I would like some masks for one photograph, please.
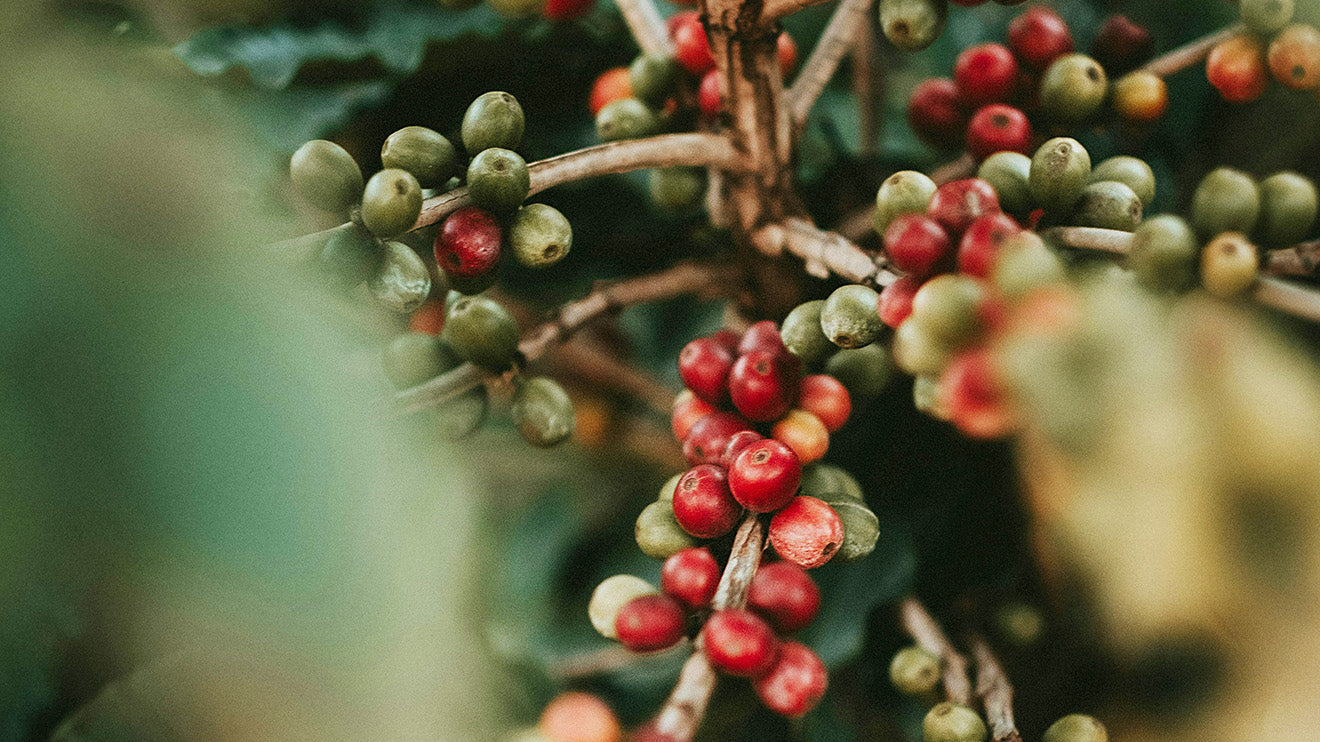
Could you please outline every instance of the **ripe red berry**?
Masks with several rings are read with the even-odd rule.
[[[542,13],[545,18],[552,21],[570,21],[584,16],[594,4],[595,0],[546,0]]]
[[[1006,239],[1022,231],[1021,227],[1010,217],[1001,212],[984,215],[971,224],[961,240],[958,252],[958,267],[960,272],[982,278],[988,278],[1001,244]]]
[[[1043,70],[1057,58],[1074,50],[1074,41],[1067,23],[1053,10],[1045,6],[1032,6],[1010,22],[1007,33],[1008,45],[1021,61],[1038,70]]]
[[[1255,36],[1245,33],[1220,43],[1211,51],[1207,61],[1207,77],[1225,100],[1234,103],[1245,103],[1257,99],[1265,90],[1269,79],[1265,58],[1265,48]]]
[[[731,437],[719,462],[726,470],[730,468],[737,455],[754,442],[765,439],[760,433],[750,430],[737,432]]]
[[[813,414],[801,409],[793,409],[773,426],[772,435],[774,439],[782,442],[795,452],[801,464],[805,465],[822,459],[829,447],[829,434],[823,422]]]
[[[1004,44],[988,43],[967,48],[959,54],[954,67],[954,79],[961,97],[965,104],[974,108],[1011,99],[1017,82],[1018,65],[1011,51]]]
[[[846,423],[851,413],[851,400],[846,387],[834,377],[824,374],[816,374],[804,377],[799,388],[798,407],[816,416],[825,426],[828,432],[833,433]]]
[[[775,353],[764,351],[753,351],[742,356],[734,363],[729,378],[730,397],[736,409],[750,420],[761,422],[776,420],[784,415],[792,406],[795,399],[800,368],[786,353]]]
[[[720,576],[719,566],[710,551],[703,547],[689,547],[674,554],[664,561],[661,572],[661,588],[663,592],[673,597],[690,608],[702,608],[709,604],[716,592]]]
[[[731,353],[738,355],[738,347],[741,337],[738,333],[728,329],[721,329],[709,336],[724,345]]]
[[[1090,54],[1111,76],[1116,77],[1137,67],[1149,58],[1154,48],[1153,39],[1148,30],[1122,15],[1115,15],[1108,18],[1102,25],[1091,47]]]
[[[1310,90],[1320,85],[1320,31],[1310,25],[1298,23],[1288,26],[1276,35],[1268,47],[1267,56],[1268,65],[1276,80],[1288,87],[1297,90]]]
[[[685,389],[676,396],[671,417],[671,428],[676,440],[681,443],[685,442],[693,426],[704,417],[716,411],[714,407],[698,398],[689,389]]]
[[[474,278],[484,275],[494,268],[499,259],[503,230],[493,214],[477,207],[471,206],[458,209],[446,219],[434,242],[435,259],[447,275],[458,278]]]
[[[762,564],[751,582],[748,595],[748,607],[762,616],[781,634],[789,634],[805,628],[815,617],[819,609],[821,600],[820,590],[808,573],[796,564],[782,561]]]
[[[745,331],[737,346],[737,355],[744,355],[756,351],[762,351],[774,353],[789,353],[783,343],[778,327],[773,321],[765,320],[755,323]]]
[[[822,699],[828,684],[828,674],[825,665],[811,649],[798,642],[782,642],[775,665],[767,673],[752,680],[753,688],[764,705],[772,711],[788,718],[798,718],[812,710]]]
[[[756,512],[771,512],[782,508],[796,495],[801,479],[802,472],[801,465],[795,453],[785,443],[772,439],[764,439],[751,444],[738,454],[728,472],[729,487],[735,499],[747,509]]]
[[[704,650],[712,665],[718,669],[732,675],[754,677],[762,674],[771,668],[776,658],[779,644],[770,627],[762,618],[745,609],[727,609],[714,612],[707,621],[703,630]]]
[[[716,66],[709,48],[706,31],[698,15],[694,14],[670,26],[670,34],[675,47],[674,54],[675,60],[690,73],[695,76],[701,76]]]
[[[614,101],[632,97],[633,94],[629,70],[627,67],[616,67],[607,70],[596,78],[589,96],[589,107],[594,118],[602,108]]]
[[[797,57],[797,48],[795,43],[791,36],[785,31],[780,33],[777,39],[777,58],[780,66],[781,76],[786,77],[793,69],[796,63]]]
[[[945,78],[931,78],[922,82],[915,87],[909,100],[907,112],[908,122],[917,135],[933,146],[945,149],[953,149],[962,145],[969,115],[960,98],[957,85],[953,80]]]
[[[895,219],[886,230],[884,236],[884,249],[893,265],[912,277],[923,277],[934,273],[951,253],[951,240],[945,229],[931,217],[923,214],[904,214]]]
[[[923,280],[913,275],[905,275],[882,289],[880,295],[878,310],[882,321],[891,328],[896,328],[911,314],[913,299]]]
[[[616,615],[615,630],[619,641],[630,650],[641,652],[658,650],[670,647],[677,643],[684,635],[685,617],[682,606],[672,597],[660,593],[635,598],[624,605]]]
[[[983,349],[973,349],[960,354],[951,361],[940,380],[939,393],[947,408],[950,421],[969,437],[988,439],[1001,437],[1012,431],[1013,418],[989,352]]]
[[[446,315],[445,301],[433,299],[427,301],[412,314],[409,319],[409,327],[411,331],[434,335],[440,335],[443,329]]]
[[[684,347],[679,356],[678,367],[680,377],[685,386],[690,389],[700,398],[714,405],[719,405],[728,395],[728,377],[734,361],[733,354],[719,341],[709,337],[693,339]]]
[[[694,21],[700,24],[700,15],[698,10],[686,10],[680,11],[669,17],[666,22],[667,33],[672,40],[676,29],[682,25]]]
[[[769,539],[776,552],[784,559],[807,569],[818,567],[828,562],[837,551],[843,540],[843,525],[837,514],[826,502],[813,497],[801,495],[795,498],[772,518],[769,530]]]
[[[722,108],[722,96],[720,90],[720,79],[717,70],[712,69],[705,74],[700,83],[698,90],[698,105],[702,113],[711,116],[718,115]]]
[[[973,116],[968,125],[966,143],[967,149],[978,161],[984,159],[997,152],[1010,151],[1028,154],[1032,152],[1032,127],[1026,115],[1020,110],[1011,106],[1002,104],[992,104],[979,109]]]
[[[577,742],[619,742],[623,734],[619,721],[608,705],[599,697],[585,692],[569,691],[556,696],[543,710],[537,725],[541,737],[551,740],[573,740]]]
[[[675,518],[681,527],[690,534],[699,538],[717,538],[726,534],[735,527],[742,510],[729,490],[725,470],[715,465],[703,464],[689,469],[680,479],[674,491],[673,507]]]
[[[691,464],[717,464],[734,434],[751,428],[747,421],[731,413],[717,410],[706,415],[693,424],[683,444],[684,455]]]
[[[999,212],[1000,208],[996,192],[990,184],[977,178],[956,181],[940,186],[933,197],[928,208],[928,214],[943,227],[951,235],[961,235],[975,220],[985,214]]]

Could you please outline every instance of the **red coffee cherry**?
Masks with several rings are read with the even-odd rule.
[[[794,67],[797,60],[797,48],[795,43],[791,36],[786,32],[781,32],[777,40],[777,57],[779,64],[782,77],[787,77]]]
[[[434,242],[434,253],[437,262],[447,275],[457,278],[475,278],[486,274],[498,263],[503,232],[499,223],[491,213],[477,207],[472,206],[458,209],[446,219]]]
[[[754,690],[765,706],[776,713],[789,718],[798,718],[812,710],[821,700],[827,688],[828,674],[825,665],[811,649],[798,642],[783,642],[780,647],[777,660],[768,672],[752,681]]]
[[[712,69],[705,74],[700,83],[698,90],[698,106],[702,113],[708,116],[714,116],[719,114],[722,108],[722,96],[720,90],[718,71]]]
[[[846,423],[851,413],[851,400],[846,387],[834,377],[824,374],[816,374],[804,377],[799,387],[798,407],[816,416],[824,425],[828,432],[833,433]]]
[[[731,413],[717,410],[705,416],[692,425],[683,443],[684,454],[690,464],[717,464],[733,435],[750,427],[747,421]]]
[[[1017,83],[1018,65],[1011,51],[1004,44],[988,43],[967,48],[959,54],[954,67],[954,79],[964,104],[973,107],[980,107],[991,103],[1004,102],[1010,99]]]
[[[762,564],[753,578],[748,592],[748,607],[762,616],[781,634],[791,634],[809,625],[818,612],[821,600],[820,590],[806,571],[794,563],[782,561]]]
[[[837,551],[843,540],[843,525],[835,511],[825,502],[811,496],[798,496],[773,517],[769,529],[769,539],[776,552],[784,559],[807,569],[818,567],[828,562]]]
[[[1288,87],[1297,90],[1309,90],[1320,86],[1320,31],[1308,24],[1292,24],[1278,33],[1268,46],[1267,61],[1276,80]]]
[[[961,235],[976,219],[985,214],[999,212],[1000,208],[996,192],[992,186],[984,180],[973,178],[948,183],[939,187],[934,195],[928,208],[928,214],[943,227],[951,235]]]
[[[733,496],[743,507],[755,512],[771,512],[782,508],[795,496],[801,481],[802,469],[796,454],[785,443],[772,439],[764,439],[751,444],[738,454],[728,472],[728,484]]]
[[[671,555],[664,563],[661,572],[661,588],[663,592],[673,597],[690,608],[702,608],[708,605],[715,595],[720,576],[719,566],[710,551],[703,547],[690,547]]]
[[[788,357],[787,353],[774,353],[763,351],[753,351],[742,356],[736,361],[730,373],[729,384],[730,397],[736,410],[750,420],[761,422],[775,420],[781,417],[792,407],[796,394],[800,366]]]
[[[1011,432],[1013,427],[1013,417],[989,352],[983,349],[973,349],[960,354],[950,362],[940,380],[939,395],[947,406],[950,421],[968,437],[984,439],[999,438]]]
[[[1010,151],[1028,154],[1032,152],[1032,127],[1026,115],[1019,109],[1003,104],[992,104],[979,109],[970,120],[967,130],[966,146],[969,153],[979,161],[984,159],[997,152]]]
[[[753,324],[743,335],[737,345],[737,355],[744,355],[752,352],[759,351],[774,353],[789,353],[784,345],[777,325],[772,321],[764,320]]]
[[[572,691],[561,693],[546,706],[538,722],[538,729],[546,739],[560,741],[585,742],[620,742],[623,738],[623,733],[617,718],[608,705],[597,696],[583,692]]]
[[[684,636],[685,616],[682,606],[672,597],[660,593],[635,598],[624,605],[616,615],[615,630],[619,641],[630,650],[640,652],[659,650],[673,646]]]
[[[1022,231],[1021,227],[1010,217],[1002,213],[995,213],[982,216],[972,223],[961,240],[958,253],[958,267],[960,272],[982,278],[988,278],[995,259],[1004,240]]]
[[[1074,41],[1068,25],[1054,10],[1044,6],[1032,6],[1010,22],[1007,33],[1008,45],[1021,61],[1038,70],[1044,70],[1057,58],[1074,50]]]
[[[680,479],[674,491],[673,507],[675,518],[681,527],[691,535],[700,538],[717,538],[726,534],[734,528],[743,509],[734,499],[729,489],[725,470],[715,465],[701,464],[687,471]]]
[[[913,275],[905,275],[887,286],[881,290],[878,310],[882,321],[891,328],[897,328],[911,313],[913,299],[923,280]]]
[[[427,301],[412,314],[409,319],[409,327],[411,331],[434,335],[440,335],[443,329],[446,315],[446,309],[444,300],[431,299]]]
[[[885,252],[896,268],[915,278],[925,277],[935,272],[952,253],[952,246],[950,238],[944,227],[934,219],[924,214],[904,214],[893,220],[885,232],[883,241]]]
[[[820,460],[828,450],[829,442],[829,434],[824,424],[814,415],[802,409],[793,409],[772,427],[772,438],[782,442],[795,452],[801,464],[805,465]]]
[[[670,34],[675,46],[674,59],[691,74],[699,77],[716,66],[709,49],[706,31],[698,15],[694,14],[670,25]]]
[[[1243,34],[1224,41],[1214,47],[1207,59],[1207,77],[1225,100],[1234,103],[1244,103],[1256,100],[1264,91],[1269,80],[1265,59],[1265,50],[1262,44],[1253,34]]]
[[[593,116],[597,115],[602,108],[614,101],[632,97],[633,95],[629,70],[627,67],[616,67],[607,70],[596,78],[589,96],[589,107]]]
[[[1108,18],[1102,25],[1091,47],[1090,54],[1106,71],[1110,75],[1115,77],[1134,69],[1150,57],[1154,48],[1153,40],[1148,30],[1122,15],[1115,15]]]
[[[714,405],[718,405],[728,397],[728,377],[734,361],[733,354],[729,352],[725,346],[713,338],[703,337],[690,341],[679,354],[678,367],[680,377],[685,386],[690,389],[700,398]]]
[[[738,346],[741,339],[741,335],[729,329],[720,329],[713,333],[710,337],[721,343],[735,356],[739,354],[738,350]]]
[[[718,464],[727,470],[732,466],[733,462],[740,453],[751,444],[765,439],[760,433],[750,430],[745,430],[734,434],[730,439]]]
[[[933,146],[944,149],[953,149],[962,145],[968,120],[968,113],[960,97],[957,85],[953,80],[945,78],[931,78],[919,83],[914,89],[909,101],[907,112],[908,122],[917,135]]]
[[[703,630],[705,653],[713,666],[731,675],[754,677],[762,674],[771,668],[776,658],[779,644],[768,624],[756,614],[744,609],[728,609],[714,612],[707,621]]]
[[[700,15],[698,10],[687,10],[680,11],[669,17],[666,22],[667,32],[672,39],[677,28],[686,23],[695,22],[700,23]]]
[[[685,441],[695,423],[716,410],[713,406],[701,400],[689,389],[684,389],[676,396],[671,417],[671,428],[676,440],[681,443]]]

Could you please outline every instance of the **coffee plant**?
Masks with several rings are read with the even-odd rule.
[[[14,140],[0,164],[4,353],[0,549],[0,733],[6,739],[415,739],[567,742],[896,739],[928,742],[1312,739],[1320,722],[1320,234],[1320,3],[1313,0],[292,0],[33,2],[0,12],[14,89],[0,97],[0,125]]]

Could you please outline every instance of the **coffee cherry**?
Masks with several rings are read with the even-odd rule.
[[[383,354],[383,364],[386,375],[396,388],[405,388],[415,386],[431,379],[459,365],[461,361],[448,343],[435,336],[414,332],[408,332],[396,336],[386,347]]]
[[[930,203],[928,214],[943,227],[952,236],[959,236],[978,218],[986,214],[998,212],[1000,208],[997,195],[990,183],[974,178],[950,182],[939,187]]]
[[[958,255],[958,270],[964,274],[983,278],[988,276],[994,261],[1004,240],[1023,230],[1011,217],[1001,213],[993,213],[981,217],[972,223],[964,234],[959,246]]]
[[[1293,90],[1309,90],[1320,86],[1320,32],[1308,24],[1295,24],[1287,27],[1274,38],[1268,47],[1267,56],[1268,65],[1276,80]]]
[[[1049,117],[1062,122],[1074,123],[1084,121],[1098,112],[1104,102],[1107,93],[1108,83],[1104,69],[1092,58],[1079,54],[1069,54],[1058,58],[1049,67],[1042,78],[1040,88],[1040,107]]]
[[[446,311],[445,301],[439,299],[434,299],[424,302],[409,318],[409,331],[438,335],[442,332]]]
[[[824,664],[812,650],[799,642],[783,642],[780,646],[777,659],[772,667],[764,674],[752,680],[753,688],[764,705],[773,712],[791,719],[796,719],[808,713],[818,705],[826,691],[828,682],[828,673]]]
[[[549,703],[543,711],[537,725],[537,732],[549,742],[622,742],[623,734],[617,718],[606,703],[594,695],[582,692],[566,692],[559,695]]]
[[[772,353],[764,351],[753,351],[738,358],[729,373],[729,394],[734,407],[749,420],[760,422],[775,420],[781,417],[791,408],[796,396],[799,371],[798,365],[793,357],[786,353]]]
[[[630,84],[634,97],[651,106],[661,107],[672,93],[679,74],[678,66],[672,57],[654,54],[642,54],[635,59],[629,68]]]
[[[912,52],[922,50],[931,45],[943,31],[947,16],[947,6],[945,0],[879,0],[879,16],[882,30],[887,39],[901,50]]]
[[[818,462],[804,466],[800,493],[829,503],[832,507],[840,502],[865,503],[864,495],[859,484],[846,470],[836,466]]]
[[[588,605],[588,614],[593,628],[605,638],[616,639],[615,623],[617,615],[622,607],[636,598],[656,594],[659,590],[644,580],[631,574],[619,574],[605,579],[594,590]]]
[[[876,232],[883,236],[891,223],[899,216],[905,214],[924,214],[937,188],[936,184],[925,174],[915,171],[899,171],[886,178],[877,192],[873,223]]]
[[[710,51],[705,28],[698,16],[695,14],[674,25],[669,32],[674,45],[674,57],[682,67],[694,76],[700,77],[716,66]]]
[[[839,380],[848,389],[851,400],[874,398],[882,393],[892,374],[893,363],[888,352],[878,343],[858,349],[837,351],[826,363],[825,372]]]
[[[1114,156],[1103,161],[1093,169],[1090,178],[1091,182],[1113,181],[1125,184],[1136,194],[1143,207],[1149,207],[1156,194],[1156,181],[1152,169],[1144,160],[1128,156]]]
[[[695,211],[701,207],[706,185],[704,173],[701,169],[688,167],[653,168],[648,174],[648,187],[652,202],[658,209],[671,214],[683,214]]]
[[[1091,227],[1127,231],[1133,231],[1141,222],[1143,214],[1142,201],[1127,184],[1114,181],[1101,181],[1088,184],[1083,190],[1081,198],[1076,206],[1072,221],[1076,226]]]
[[[710,335],[710,337],[718,341],[736,355],[742,354],[738,349],[743,335],[726,328],[721,328]],[[759,322],[753,325],[754,328],[764,323]],[[773,321],[767,323],[773,326]]]
[[[889,668],[889,677],[895,688],[906,695],[917,697],[923,697],[933,692],[940,682],[941,674],[940,660],[937,656],[917,646],[910,646],[899,650],[892,659]]]
[[[1002,44],[987,43],[966,48],[958,56],[955,62],[953,75],[963,101],[971,107],[979,107],[1008,100],[1013,92],[1017,81],[1018,65],[1011,51]]]
[[[1191,285],[1195,275],[1195,268],[1199,245],[1196,236],[1189,225],[1180,217],[1172,215],[1160,215],[1145,221],[1134,230],[1126,264],[1134,273],[1138,282],[1151,291],[1180,291]]]
[[[624,605],[617,613],[615,623],[615,632],[618,639],[624,646],[635,652],[655,651],[673,646],[684,637],[685,618],[682,606],[672,597],[660,593],[635,598]]]
[[[1045,630],[1045,620],[1040,611],[1032,605],[1019,602],[1010,602],[1003,605],[995,612],[994,621],[997,633],[1006,641],[1021,647],[1032,646],[1038,642]]]
[[[1027,155],[1014,151],[1003,151],[992,154],[983,161],[977,170],[977,178],[987,182],[995,191],[1002,210],[1015,215],[1023,215],[1030,211],[1032,204],[1028,184],[1031,160]]]
[[[352,288],[368,279],[377,265],[380,257],[380,247],[378,241],[369,231],[356,225],[351,225],[345,228],[335,230],[317,254],[315,262],[318,273],[332,285],[342,289]]]
[[[368,283],[368,287],[376,301],[389,310],[403,314],[411,313],[420,307],[429,295],[431,288],[431,276],[425,264],[412,248],[399,242],[385,242],[382,247],[380,263]]]
[[[447,138],[428,128],[419,126],[409,126],[394,132],[384,142],[381,154],[382,162],[385,168],[403,169],[413,174],[422,186],[430,188],[439,186],[458,173],[457,152]]]
[[[1300,241],[1310,232],[1317,215],[1317,192],[1315,184],[1307,178],[1293,172],[1281,172],[1268,177],[1260,183],[1261,211],[1256,233],[1261,243],[1268,247],[1281,247]]]
[[[576,420],[573,404],[567,392],[555,380],[545,377],[533,377],[516,381],[511,410],[513,422],[524,439],[534,446],[545,448],[554,446],[568,439],[574,431]]]
[[[511,366],[518,351],[518,327],[512,315],[504,307],[493,300],[482,296],[470,296],[458,300],[451,308],[444,327],[443,336],[460,356],[470,362],[491,370],[503,370]]]
[[[388,238],[401,234],[412,228],[420,213],[422,202],[421,186],[410,172],[398,169],[385,169],[374,175],[366,184],[362,197],[361,213],[363,223],[371,232],[379,237]]]
[[[804,569],[790,562],[762,563],[751,581],[748,594],[747,607],[765,618],[779,634],[791,634],[804,628],[813,621],[819,609],[821,601],[820,590]]]
[[[756,614],[744,609],[724,609],[713,613],[707,621],[702,632],[704,646],[703,650],[714,667],[728,674],[747,677],[756,677],[762,675],[772,667],[779,649],[779,644],[768,624]]]
[[[828,562],[838,550],[843,540],[843,525],[835,511],[825,502],[809,496],[798,496],[773,517],[768,531],[770,543],[781,557],[806,569],[818,567]]]
[[[1255,100],[1265,91],[1268,81],[1268,74],[1265,59],[1265,50],[1261,42],[1253,35],[1241,34],[1218,44],[1211,51],[1207,59],[1206,67],[1208,79],[1226,101],[1234,103],[1245,103]]]
[[[732,436],[740,431],[749,429],[750,425],[747,421],[729,412],[716,411],[702,417],[693,424],[684,440],[684,455],[692,465],[718,463]]]
[[[1136,24],[1123,15],[1113,15],[1106,19],[1092,44],[1091,54],[1110,74],[1120,74],[1130,71],[1148,59],[1153,49],[1153,40],[1148,30]]]
[[[920,286],[922,280],[910,275],[905,275],[882,289],[880,293],[878,312],[882,322],[894,329],[911,314],[912,300]]]
[[[597,116],[602,108],[615,101],[627,98],[633,97],[629,69],[625,67],[616,67],[607,70],[596,78],[589,96],[589,108],[593,117]]]
[[[700,111],[707,116],[716,116],[721,112],[723,105],[723,96],[721,90],[721,79],[717,70],[711,69],[703,76],[698,87],[697,100]]]
[[[1005,398],[1005,394],[989,352],[983,349],[975,349],[958,354],[951,360],[941,377],[939,395],[947,405],[949,419],[962,432],[971,438],[990,439],[1001,437],[1011,431],[1013,420]]]
[[[796,409],[789,411],[782,419],[776,422],[772,430],[772,436],[792,449],[801,463],[806,464],[816,461],[823,457],[828,449],[829,441],[829,434],[823,423],[814,415],[804,410]]]
[[[1294,14],[1294,0],[1242,0],[1239,4],[1239,12],[1242,23],[1255,33],[1267,36],[1279,31],[1291,22]]]
[[[1042,742],[1108,742],[1109,738],[1107,731],[1103,724],[1093,717],[1081,714],[1070,714],[1058,720],[1049,727],[1042,738]]]
[[[797,47],[791,36],[785,31],[781,31],[776,41],[776,54],[780,69],[781,77],[786,79],[796,65],[797,57]]]
[[[542,268],[553,264],[564,258],[572,248],[572,229],[566,217],[558,210],[546,204],[534,203],[519,208],[509,228],[509,245],[519,263],[530,268]]]
[[[1207,174],[1199,184],[1193,196],[1191,207],[1191,223],[1201,237],[1207,239],[1224,232],[1252,233],[1260,214],[1260,191],[1255,181],[1249,174],[1231,168],[1221,167]]]
[[[1033,200],[1048,211],[1066,213],[1072,210],[1089,181],[1091,172],[1091,160],[1088,152],[1080,143],[1071,138],[1059,137],[1045,142],[1033,155],[1029,176],[1029,187]]]
[[[734,461],[743,450],[757,441],[764,440],[764,436],[754,430],[743,430],[731,436],[717,464],[727,470],[732,467]]]
[[[773,321],[764,320],[755,323],[746,330],[736,345],[736,354],[740,356],[759,351],[777,354],[784,354],[788,352],[782,341],[782,337],[778,328]]]
[[[493,148],[515,150],[521,142],[525,126],[524,113],[517,99],[511,94],[501,91],[490,91],[476,98],[466,111],[461,124],[461,139],[468,154],[472,155]]]
[[[952,252],[949,235],[939,223],[924,214],[903,214],[893,220],[885,231],[883,240],[886,253],[893,265],[915,279],[925,277],[936,271]]]
[[[691,609],[698,609],[707,607],[717,591],[720,574],[719,566],[711,552],[704,547],[683,549],[666,559],[661,570],[661,589]]]
[[[689,469],[680,480],[675,490],[673,504],[674,516],[679,525],[688,533],[699,538],[717,538],[730,532],[737,524],[742,508],[733,497],[729,489],[725,470],[715,465],[701,464]]]
[[[961,99],[957,85],[952,79],[932,78],[922,82],[914,88],[908,103],[907,119],[914,132],[930,145],[943,149],[953,149],[962,145],[969,115]]]
[[[795,307],[784,319],[780,333],[784,345],[790,353],[801,359],[804,364],[813,365],[821,363],[837,349],[823,333],[820,320],[821,313],[825,303],[824,300],[814,300]]]
[[[944,274],[926,282],[918,291],[913,300],[913,313],[909,321],[916,322],[944,343],[955,347],[962,345],[975,338],[982,329],[980,310],[985,298],[985,287],[983,282],[969,276],[952,274]]]
[[[1019,301],[1036,289],[1061,283],[1066,277],[1062,263],[1056,255],[1046,247],[1040,237],[1033,232],[1023,231],[1006,239],[1001,245],[1000,252],[995,261],[991,276],[993,286],[1004,299],[1014,302]]]
[[[822,332],[834,344],[842,348],[851,349],[871,344],[878,338],[884,326],[878,315],[879,294],[871,288],[854,283],[837,288],[826,300],[821,310],[820,321]]]
[[[799,386],[798,406],[817,417],[825,426],[828,432],[834,433],[846,423],[851,414],[851,401],[847,388],[834,377],[823,374],[805,376]]]
[[[1119,115],[1128,120],[1140,123],[1148,123],[1159,119],[1166,111],[1169,105],[1167,87],[1163,79],[1149,72],[1137,71],[1126,74],[1114,84],[1112,105]]]
[[[647,505],[639,515],[635,525],[635,539],[640,550],[650,558],[665,559],[682,550],[695,546],[695,542],[677,521],[674,511],[673,501],[658,500]]]
[[[733,355],[722,344],[711,338],[697,338],[686,345],[680,353],[678,361],[679,375],[684,385],[702,399],[714,405],[720,405],[729,395],[729,374],[734,362]]]
[[[312,140],[302,145],[293,155],[290,162],[290,176],[295,191],[310,204],[325,211],[344,213],[361,198],[363,190],[363,177],[357,164],[351,155],[337,144],[326,140]]]
[[[1213,295],[1225,298],[1233,297],[1243,292],[1255,282],[1259,266],[1258,250],[1240,233],[1228,232],[1218,236],[1205,246],[1201,256],[1201,273],[1202,283],[1206,290]]]
[[[946,701],[938,704],[929,711],[923,720],[923,742],[985,742],[988,733],[985,725],[980,716],[972,708]]]
[[[909,318],[896,329],[891,348],[894,362],[900,369],[915,376],[934,375],[941,372],[951,356],[953,349],[939,337],[924,327],[914,316]]]
[[[495,217],[485,210],[475,207],[463,207],[449,216],[436,236],[434,250],[436,262],[448,276],[460,278],[473,278],[491,271],[498,262],[503,235],[503,231]]]
[[[660,129],[660,121],[656,114],[641,101],[635,98],[627,98],[608,103],[596,116],[595,124],[598,137],[604,142],[645,137],[657,133]]]
[[[1024,153],[1029,152],[1032,139],[1032,128],[1025,114],[1017,108],[1001,104],[992,104],[982,108],[975,113],[969,122],[966,141],[967,151],[979,161],[996,152],[1007,151]]]
[[[700,420],[711,413],[716,411],[714,407],[698,398],[689,389],[684,389],[676,396],[671,417],[671,428],[675,438],[680,443],[686,440],[695,424]]]
[[[1010,22],[1007,32],[1008,45],[1020,60],[1034,68],[1044,70],[1058,57],[1073,51],[1074,43],[1068,24],[1054,11],[1044,6],[1033,6]]]
[[[517,209],[528,196],[530,188],[530,174],[526,163],[520,155],[508,149],[489,148],[483,150],[470,161],[467,171],[468,189],[474,203],[478,206],[497,213],[508,213]]]
[[[656,499],[664,501],[672,502],[674,492],[678,482],[681,479],[683,472],[680,472],[670,477],[662,486]]]
[[[744,507],[754,512],[771,512],[782,508],[796,495],[801,477],[801,465],[794,451],[780,441],[772,439],[763,439],[753,442],[737,454],[728,470],[728,486],[735,500]]]

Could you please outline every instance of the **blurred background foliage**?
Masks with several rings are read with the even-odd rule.
[[[387,387],[378,366],[379,347],[402,325],[352,299],[319,292],[297,270],[273,267],[261,245],[333,224],[332,217],[296,209],[285,175],[289,153],[307,138],[334,138],[374,171],[384,137],[410,123],[454,134],[467,103],[487,89],[513,92],[528,112],[524,154],[529,161],[595,143],[585,98],[596,75],[636,54],[609,0],[574,24],[503,20],[486,6],[450,12],[427,0],[12,0],[0,7],[0,64],[6,82],[0,101],[0,598],[0,739],[491,739],[507,726],[529,722],[563,682],[563,662],[608,645],[587,624],[586,599],[599,579],[623,571],[654,580],[659,570],[632,543],[633,517],[678,467],[661,418],[631,399],[573,386],[586,432],[555,452],[530,452],[502,418],[462,444],[439,441],[429,416],[401,423],[379,413]],[[886,662],[902,641],[887,606],[909,589],[968,626],[994,626],[993,611],[1008,599],[1042,604],[1046,595],[1009,445],[970,442],[912,408],[910,380],[898,377],[834,439],[829,459],[857,474],[882,522],[881,547],[864,562],[819,570],[826,606],[806,638],[832,668],[832,689],[821,709],[791,727],[753,704],[746,684],[722,684],[703,738],[849,740],[912,737],[923,710],[889,688]],[[1320,178],[1320,106],[1275,87],[1251,107],[1225,105],[1194,69],[1170,82],[1171,113],[1145,133],[1100,126],[1079,135],[1097,160],[1118,151],[1148,158],[1161,180],[1155,211],[1178,209],[1207,170],[1228,163],[1262,176],[1286,167]],[[906,56],[886,47],[880,147],[862,152],[847,63],[813,114],[799,158],[805,199],[824,225],[871,201],[879,181],[898,168],[935,166],[951,157],[922,146],[903,121],[907,94],[921,78],[948,74],[961,47],[1000,37],[1016,10],[991,4],[951,13],[948,31],[930,51]],[[532,318],[605,278],[642,272],[725,247],[726,238],[694,216],[666,216],[650,205],[642,173],[563,186],[543,195],[574,224],[574,255],[548,271],[506,270],[501,287]],[[1046,642],[1005,651],[1029,738],[1065,711],[1141,707],[1132,696],[1206,656],[1191,649],[1143,676],[1126,673],[1100,646],[1085,602],[1052,601]],[[722,306],[678,301],[628,311],[595,338],[621,347],[676,389],[676,350],[719,323]],[[1235,10],[1220,0],[1056,1],[1084,49],[1104,15],[1120,10],[1149,27],[1163,50],[1225,25]],[[646,717],[674,682],[676,657],[571,682],[604,695],[629,723]],[[787,21],[805,60],[831,9],[816,6]],[[1157,322],[1118,358],[1139,359],[1174,332]],[[1123,509],[1045,524],[1076,536]],[[1073,472],[1084,489],[1113,486],[1114,466]],[[1282,351],[1253,373],[1309,368],[1311,360]],[[1207,319],[1191,337],[1256,332]],[[1269,399],[1310,394],[1310,372],[1296,371],[1296,383]],[[1100,570],[1110,540],[1080,550]],[[1285,326],[1291,343],[1315,350],[1307,330]],[[1154,374],[1106,390],[1118,400]],[[1301,3],[1303,20],[1320,21],[1315,3]],[[1137,561],[1161,558],[1158,550],[1125,552]],[[1138,319],[1164,310],[1128,307]],[[1178,603],[1197,616],[1204,602]]]

